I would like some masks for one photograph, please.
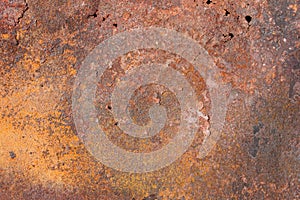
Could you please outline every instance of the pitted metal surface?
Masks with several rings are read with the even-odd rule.
[[[4,0],[0,5],[0,171],[0,199],[204,199],[299,199],[299,114],[300,74],[299,39],[300,31],[299,4],[296,0],[278,1],[208,1],[193,0],[139,1],[43,1],[27,0],[10,1]],[[146,157],[152,152],[164,152],[156,157]],[[112,146],[121,149],[125,154],[111,150]],[[174,146],[170,151],[163,151],[169,145]],[[176,149],[175,141],[184,144]],[[105,140],[99,140],[100,131]],[[129,158],[123,155],[134,155]]]

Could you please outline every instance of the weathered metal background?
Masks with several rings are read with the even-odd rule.
[[[188,0],[140,1],[127,0],[121,1],[65,0],[67,1],[4,0],[0,2],[0,126],[0,199],[181,199],[299,199],[299,189],[300,73],[300,28],[299,1],[295,0],[244,1],[218,0]],[[141,174],[123,173],[104,166],[89,154],[77,135],[72,116],[71,101],[74,79],[86,55],[102,41],[118,33],[135,28],[149,27],[151,26],[162,27],[175,30],[190,36],[206,49],[222,73],[222,80],[232,85],[232,100],[229,105],[223,133],[216,146],[206,158],[198,159],[194,151],[190,150],[173,164],[159,171]],[[141,51],[143,54],[135,53],[126,55],[127,59],[120,60],[114,65],[136,65],[147,56],[152,60],[167,59],[163,52]]]

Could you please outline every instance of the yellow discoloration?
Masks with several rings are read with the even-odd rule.
[[[289,5],[290,10],[291,9],[296,13],[298,9],[298,5],[296,4],[291,4],[293,5]]]
[[[10,37],[10,35],[8,34],[1,34],[2,39],[9,39]]]

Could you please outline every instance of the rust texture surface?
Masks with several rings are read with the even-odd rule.
[[[300,121],[300,8],[299,0],[266,0],[244,1],[222,0],[165,0],[161,1],[147,0],[102,1],[84,0],[58,0],[48,1],[26,0],[0,0],[0,199],[122,199],[127,200],[182,199],[299,199],[300,147],[299,141]],[[213,71],[218,78],[216,82],[206,79],[193,63],[197,57],[191,61],[182,56],[164,49],[148,48],[131,50],[113,60],[97,82],[95,107],[99,126],[114,145],[133,153],[147,153],[161,149],[176,137],[181,120],[182,104],[176,95],[164,84],[150,84],[137,88],[129,99],[127,110],[133,122],[139,126],[147,125],[152,117],[162,117],[150,108],[154,105],[165,106],[166,123],[157,134],[143,138],[134,137],[122,131],[122,125],[113,114],[112,95],[122,77],[126,77],[127,72],[137,70],[142,65],[168,66],[182,74],[194,90],[201,111],[200,126],[189,148],[176,160],[160,169],[139,173],[119,170],[104,164],[88,146],[88,134],[76,127],[76,110],[72,107],[75,82],[86,58],[102,42],[131,30],[147,30],[153,26],[171,30],[195,41],[206,53],[215,67]],[[215,145],[202,155],[200,146],[210,134],[209,130],[215,127],[211,111],[221,105],[211,86],[219,89],[219,85],[229,85],[229,92],[219,92],[227,98],[227,111],[223,122]],[[107,50],[117,51],[122,47],[117,43]]]

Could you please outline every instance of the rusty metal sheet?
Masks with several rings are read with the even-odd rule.
[[[245,1],[217,0],[109,1],[75,0],[71,1],[1,0],[0,8],[0,199],[128,199],[133,200],[182,199],[299,199],[300,69],[300,29],[299,2],[295,0]]]

